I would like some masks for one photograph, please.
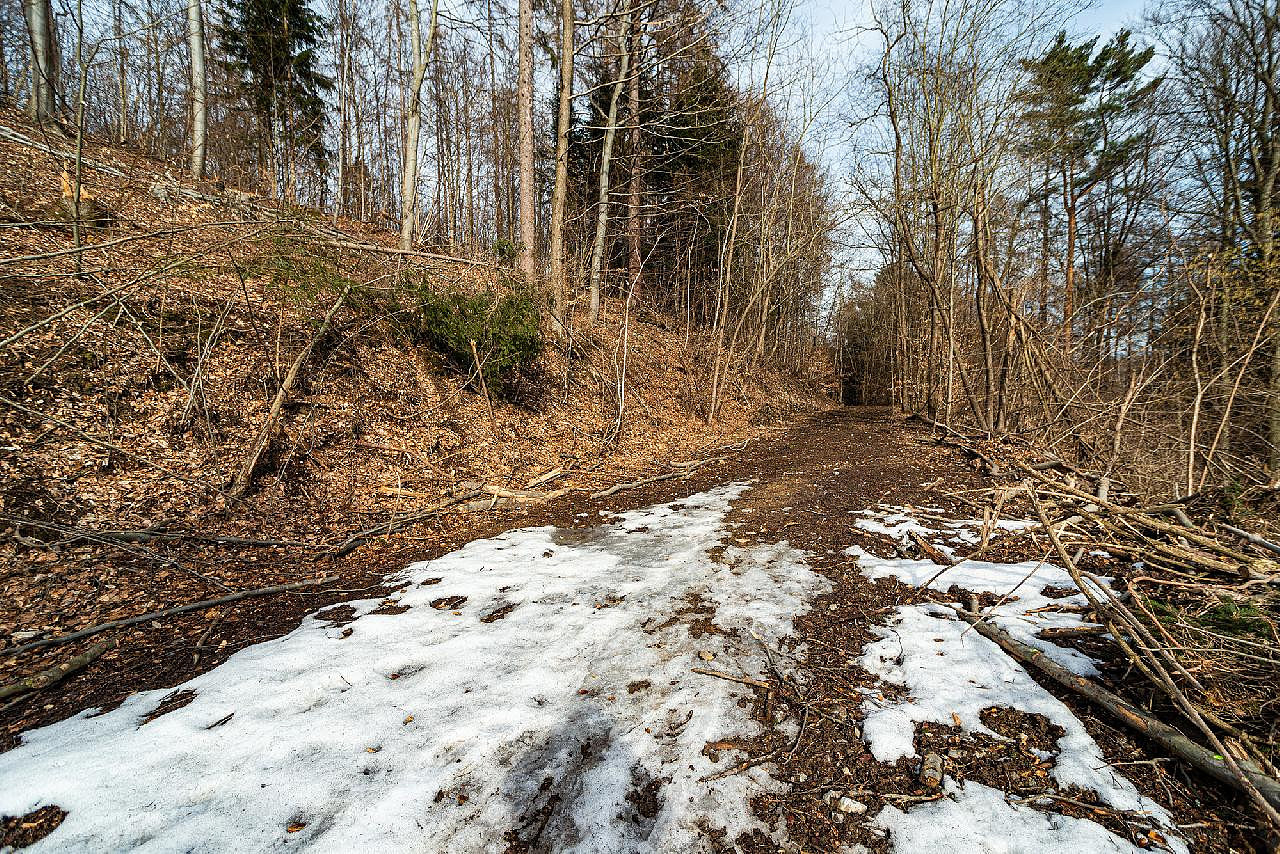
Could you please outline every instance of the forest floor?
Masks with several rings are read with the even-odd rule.
[[[1234,799],[1015,662],[936,605],[973,593],[1011,626],[1072,625],[1076,594],[1045,559],[1045,545],[1015,523],[977,560],[941,583],[921,583],[941,567],[906,555],[910,531],[961,557],[976,541],[963,496],[987,485],[959,454],[922,427],[875,408],[817,414],[753,441],[706,450],[687,475],[592,498],[579,493],[458,523],[429,537],[414,529],[325,564],[340,585],[252,599],[120,631],[110,652],[38,699],[7,710],[8,751],[0,754],[0,804],[5,844],[45,850],[269,850],[288,842],[323,850],[553,850],[934,851],[1250,850],[1248,817],[1224,806]],[[1046,652],[1112,685],[1127,675],[1094,649],[1048,646]],[[1092,554],[1090,568],[1106,575],[1124,571],[1112,558]],[[314,557],[285,549],[271,559],[304,565]]]
[[[573,501],[623,481],[677,475],[724,447],[757,439],[798,416],[831,407],[831,364],[819,352],[807,378],[763,364],[727,377],[714,420],[705,413],[710,374],[726,353],[707,332],[664,313],[605,298],[600,322],[577,327],[570,343],[544,327],[536,358],[501,390],[478,382],[475,366],[494,354],[483,335],[460,367],[423,330],[423,302],[511,295],[512,272],[479,248],[466,257],[397,254],[393,232],[176,176],[166,163],[100,139],[86,141],[82,189],[103,221],[77,238],[67,219],[65,171],[74,160],[74,141],[0,109],[0,507],[0,721],[0,751],[12,746],[17,732],[138,691],[173,684],[262,639],[280,634],[313,609],[355,594],[376,595],[386,575],[431,549],[453,549],[475,536],[521,525],[532,502],[560,494]],[[50,641],[117,621],[287,584],[290,591],[133,623],[60,645]],[[42,690],[4,692],[71,659],[88,666]],[[332,328],[321,335],[318,319],[337,306]],[[383,535],[411,522],[412,530],[387,542]]]

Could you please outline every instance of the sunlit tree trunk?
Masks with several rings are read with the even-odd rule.
[[[563,331],[565,319],[565,300],[567,289],[565,266],[564,226],[568,179],[568,151],[570,127],[572,116],[572,90],[574,75],[574,57],[575,53],[573,0],[561,0],[561,21],[559,95],[555,163],[555,180],[553,189],[550,234],[550,267],[552,312],[558,323],[558,328]]]
[[[624,22],[619,33],[619,47],[622,58],[618,77],[612,89],[602,145],[598,198],[598,212],[593,245],[589,283],[590,293],[590,320],[594,323],[599,318],[601,298],[601,284],[609,214],[610,174],[612,155],[616,135],[618,106],[622,91],[630,72],[630,51],[625,47],[632,14],[632,9],[630,1],[626,9]]]
[[[203,15],[199,0],[187,0],[188,40],[190,55],[191,93],[191,145],[190,168],[193,177],[199,179],[203,177],[205,169],[207,138],[207,79],[205,61],[205,44]]]
[[[28,31],[30,51],[30,70],[31,86],[27,108],[29,117],[36,122],[43,122],[53,117],[57,109],[58,57],[56,47],[53,18],[50,0],[24,0],[23,9]]]
[[[399,247],[407,250],[412,244],[416,215],[421,117],[421,91],[436,29],[438,9],[438,0],[433,1],[430,21],[424,47],[422,36],[418,0],[408,0],[410,24],[410,48],[412,56],[412,76],[409,94],[406,136],[404,149],[401,188],[401,207]]]
[[[627,300],[633,299],[640,288],[642,260],[640,245],[641,171],[640,83],[640,57],[641,39],[640,16],[635,14],[630,22],[629,49],[633,71],[628,82],[628,145],[630,158],[628,184],[627,222],[626,229],[628,252],[628,283]]]
[[[519,221],[520,247],[519,266],[526,283],[531,285],[536,279],[536,245],[535,162],[533,120],[533,15],[532,0],[519,0],[518,78],[517,87],[519,167]]]
[[[122,17],[123,13],[123,0],[112,0],[112,22],[117,64],[117,93],[119,114],[116,137],[118,143],[123,144],[128,140],[128,50],[125,39]]]

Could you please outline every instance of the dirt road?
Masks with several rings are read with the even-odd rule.
[[[168,645],[149,668],[128,661],[129,646],[90,668],[54,699],[22,708],[10,731],[124,699],[119,709],[26,733],[0,760],[0,812],[10,816],[5,842],[42,841],[48,849],[117,848],[268,850],[287,841],[321,850],[630,850],[922,850],[940,826],[954,839],[1040,839],[1039,847],[1185,850],[1174,825],[1201,823],[1192,792],[1122,734],[1074,704],[1063,705],[1015,665],[978,658],[972,684],[1010,701],[955,698],[950,718],[922,711],[948,674],[910,681],[922,631],[960,666],[987,642],[939,624],[928,601],[948,598],[895,578],[922,562],[896,558],[887,522],[908,524],[936,539],[963,532],[958,497],[983,484],[956,452],[882,409],[831,412],[741,449],[725,449],[688,479],[670,480],[595,500],[574,497],[485,521],[427,546],[408,539],[360,557],[358,601],[302,616],[343,599],[343,593],[256,601],[219,618],[224,647],[204,660]],[[897,751],[870,731],[876,715],[907,732]],[[1062,773],[1080,755],[1104,769],[1105,781]],[[922,779],[923,759],[933,755],[946,784]],[[1221,830],[1195,828],[1200,844],[1224,844]],[[192,625],[150,628],[189,639]],[[977,682],[1008,667],[989,687]]]

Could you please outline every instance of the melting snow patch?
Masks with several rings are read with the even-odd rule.
[[[953,543],[974,544],[980,542],[980,531],[984,522],[975,519],[939,520],[941,528],[932,527],[919,520],[917,513],[922,510],[935,516],[943,511],[937,508],[926,507],[920,508],[882,506],[877,508],[854,511],[856,515],[864,517],[855,521],[854,526],[866,531],[886,536],[900,543],[906,543],[911,533],[933,537],[935,546],[949,555],[954,549],[942,543],[943,539]],[[1034,526],[1038,523],[1020,520],[997,520],[991,526],[990,534],[1017,532]]]
[[[957,715],[964,729],[1002,738],[980,721],[980,711],[993,706],[1040,714],[1066,731],[1058,743],[1059,752],[1052,775],[1062,787],[1074,785],[1097,792],[1104,802],[1123,811],[1149,811],[1166,818],[1159,806],[1141,797],[1129,782],[1108,765],[1096,743],[1071,711],[1060,701],[1036,682],[994,642],[969,629],[969,624],[944,615],[942,606],[901,606],[889,628],[880,630],[884,637],[866,648],[860,664],[887,682],[908,688],[909,696],[905,701],[878,706],[869,702],[863,728],[871,752],[879,762],[916,755],[913,747],[915,723],[927,721],[950,724]]]
[[[1086,626],[1078,613],[1053,610],[1062,606],[1077,607],[1087,605],[1087,598],[1081,593],[1051,597],[1044,592],[1049,586],[1058,590],[1076,590],[1075,585],[1067,571],[1053,564],[1037,561],[1003,564],[966,560],[940,573],[941,567],[929,560],[882,559],[856,546],[850,546],[844,554],[857,558],[861,571],[870,578],[896,577],[906,583],[919,586],[928,581],[930,589],[945,591],[954,585],[975,593],[989,593],[1006,600],[985,612],[989,620],[1017,639],[1044,652],[1048,657],[1079,675],[1090,676],[1098,674],[1094,661],[1078,651],[1042,640],[1036,634],[1046,628]]]
[[[961,787],[948,778],[945,788],[946,797],[934,802],[918,805],[906,813],[888,805],[876,816],[875,825],[891,832],[896,851],[909,852],[957,851],[969,854],[1012,854],[1016,852],[1034,852],[1038,854],[1101,854],[1105,852],[1138,852],[1143,851],[1092,821],[1051,813],[1046,813],[1006,801],[1004,792],[970,781]]]
[[[1118,810],[1143,815],[1167,830],[1173,826],[1169,814],[1110,766],[1080,720],[996,644],[976,632],[943,605],[900,605],[888,626],[877,630],[882,638],[866,647],[860,665],[884,681],[907,689],[902,700],[883,700],[869,695],[864,704],[863,734],[874,757],[882,762],[915,755],[915,725],[920,722],[957,723],[967,731],[1003,738],[981,722],[981,710],[998,706],[1043,716],[1063,729],[1051,774],[1060,787],[1076,786],[1096,793],[1102,802]],[[876,819],[880,826],[892,830],[896,851],[921,852],[947,847],[986,852],[1040,851],[1130,851],[1138,849],[1094,823],[1007,804],[1002,793],[971,782],[961,789],[948,779],[947,798],[903,813],[890,806]],[[1096,674],[1095,662],[1079,652],[1037,638],[1035,633],[1047,627],[1083,625],[1079,615],[1052,610],[1059,605],[1079,606],[1088,602],[1081,593],[1052,597],[1046,594],[1047,587],[1076,589],[1068,572],[1052,564],[1034,561],[1015,564],[963,561],[945,571],[929,560],[883,559],[854,546],[846,550],[869,578],[895,577],[909,584],[945,591],[956,585],[971,592],[995,594],[1001,602],[985,611],[991,622],[1080,675]],[[896,538],[908,531],[936,537],[941,533],[889,507],[881,515]],[[1187,851],[1180,840],[1168,839],[1172,851]]]
[[[391,578],[409,585],[394,596],[403,613],[375,613],[381,599],[350,603],[359,618],[344,629],[313,616],[286,637],[251,647],[181,687],[196,694],[191,702],[138,727],[167,691],[142,692],[103,716],[82,715],[24,735],[23,745],[0,756],[0,813],[17,815],[53,802],[70,812],[63,824],[31,851],[264,851],[289,843],[317,851],[501,851],[520,843],[562,851],[695,851],[707,830],[772,832],[749,813],[748,800],[761,789],[777,786],[760,767],[707,784],[699,780],[737,761],[730,756],[716,764],[701,753],[706,742],[756,732],[739,685],[689,672],[704,653],[726,672],[760,666],[752,634],[775,643],[825,584],[787,544],[728,550],[722,563],[707,554],[721,540],[728,503],[746,488],[738,484],[622,516],[595,530],[524,529],[475,543]],[[693,637],[682,615],[695,600],[715,607],[712,632]],[[430,605],[444,597],[460,604],[440,611]]]

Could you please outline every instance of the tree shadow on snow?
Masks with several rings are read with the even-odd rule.
[[[656,779],[618,738],[611,715],[594,698],[584,698],[584,706],[542,739],[532,735],[513,746],[517,750],[500,790],[511,805],[516,824],[506,832],[507,854],[562,851],[589,838],[597,849],[603,844],[607,850],[634,850],[646,847],[662,805],[662,779]]]

